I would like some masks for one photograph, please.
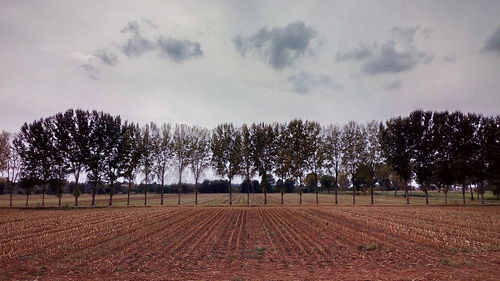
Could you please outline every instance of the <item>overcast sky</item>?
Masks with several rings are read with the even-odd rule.
[[[125,119],[142,123],[151,121],[195,124],[211,128],[221,122],[248,123],[262,121],[288,121],[294,118],[315,120],[324,124],[334,122],[382,120],[417,109],[470,111],[487,114],[498,114],[500,110],[500,1],[246,1],[39,1],[1,0],[0,8],[0,130],[17,131],[24,122],[51,115],[69,108],[96,109],[120,115]]]

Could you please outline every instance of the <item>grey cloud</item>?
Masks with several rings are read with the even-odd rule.
[[[203,55],[200,43],[187,40],[180,40],[171,38],[165,39],[167,38],[160,37],[158,40],[158,45],[160,49],[162,54],[168,57],[174,61],[178,63],[182,62],[186,60],[197,58]]]
[[[490,52],[496,52],[498,56],[499,54],[500,56],[500,27],[498,27],[492,35],[487,39],[485,43],[484,50]]]
[[[113,66],[117,65],[118,61],[118,58],[116,54],[112,52],[105,49],[103,49],[96,52],[95,51],[95,55],[99,60],[101,62],[108,65]]]
[[[276,26],[271,29],[264,27],[260,29],[254,34],[246,38],[238,36],[233,39],[233,42],[243,57],[248,52],[253,51],[263,60],[274,68],[279,70],[292,65],[299,58],[303,56],[310,46],[311,40],[315,37],[316,33],[312,28],[307,26],[301,21],[290,23],[286,27]]]
[[[428,64],[433,61],[433,56],[421,52],[417,52],[414,48],[403,51],[396,50],[394,42],[389,41],[381,47],[378,55],[366,61],[362,66],[362,71],[367,74],[372,75],[387,73],[395,73],[407,71],[413,69],[420,63]]]
[[[443,55],[442,57],[441,55],[441,60],[444,62],[452,63],[456,61],[456,59],[457,59],[455,55]]]
[[[143,37],[140,31],[140,27],[136,20],[128,23],[121,31],[123,33],[129,33],[133,36],[127,40],[121,47],[122,52],[130,58],[133,57],[139,57],[143,54],[154,49],[155,46],[153,42]]]
[[[99,80],[97,76],[97,72],[100,70],[93,65],[91,64],[83,64],[79,66],[81,67],[80,68],[86,73],[88,78],[92,80]]]
[[[342,61],[352,59],[358,60],[362,60],[372,55],[372,51],[366,46],[364,44],[360,44],[360,47],[351,50],[346,52],[337,52],[336,62],[337,61]]]
[[[293,91],[302,94],[307,94],[312,90],[329,88],[332,89],[341,89],[344,87],[335,81],[330,75],[326,74],[316,74],[309,72],[301,72],[297,74],[290,76],[287,80],[292,83]]]
[[[388,73],[397,73],[411,70],[420,64],[427,64],[432,63],[434,56],[418,50],[415,44],[415,36],[420,27],[393,27],[390,32],[392,39],[379,46],[374,43],[372,48],[360,43],[360,48],[354,49],[349,52],[337,52],[337,61],[354,60],[361,61],[361,69],[364,74],[373,75]]]
[[[402,84],[401,81],[392,81],[394,82],[387,83],[384,85],[384,89],[387,91],[397,90],[401,88]]]
[[[416,32],[421,28],[418,26],[414,27],[393,27],[390,31],[391,36],[396,40],[404,44],[413,44]]]

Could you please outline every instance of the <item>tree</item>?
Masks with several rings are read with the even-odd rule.
[[[324,141],[322,147],[325,158],[325,163],[324,165],[329,175],[334,177],[335,199],[335,204],[338,204],[339,173],[341,172],[342,164],[341,160],[342,160],[343,147],[342,146],[342,132],[339,126],[330,124],[329,126],[323,128],[323,137]]]
[[[383,159],[381,150],[380,145],[380,130],[381,124],[375,121],[372,121],[365,124],[362,128],[362,134],[364,138],[365,142],[364,149],[361,155],[363,164],[367,170],[366,179],[369,182],[365,183],[369,186],[370,192],[370,199],[371,204],[374,204],[374,189],[376,177],[375,178],[375,173],[378,166],[383,163]]]
[[[144,181],[145,185],[144,194],[144,205],[147,206],[147,201],[148,185],[151,181],[153,177],[153,173],[152,173],[154,162],[155,164],[154,146],[155,144],[153,132],[157,130],[156,124],[152,123],[144,125],[141,131],[141,137],[139,147],[141,157],[139,161],[142,172],[145,176]]]
[[[342,129],[342,133],[341,135],[342,147],[344,148],[344,152],[342,156],[342,162],[346,169],[346,171],[349,175],[353,183],[354,174],[355,174],[359,166],[362,162],[362,154],[364,151],[366,143],[365,144],[365,139],[362,134],[362,129],[359,124],[353,121],[349,121]],[[353,185],[352,195],[353,197],[353,204],[355,204],[355,186]]]
[[[9,157],[10,157],[10,142],[9,144],[10,135],[8,132],[2,131],[0,134],[0,174],[1,174],[7,170]]]
[[[421,110],[418,110],[411,113],[409,117],[409,121],[411,125],[411,138],[410,136],[413,156],[411,161],[412,169],[415,173],[416,179],[425,194],[426,204],[429,204],[428,191],[432,180],[434,176],[435,167],[436,143],[436,138],[440,137],[434,133],[433,112],[425,112]]]
[[[178,206],[181,202],[182,176],[185,169],[190,163],[191,153],[193,138],[193,128],[183,124],[176,124],[174,129],[172,143],[173,154],[173,158],[178,174]]]
[[[90,155],[90,149],[89,136],[91,133],[91,127],[89,113],[88,111],[80,110],[74,110],[70,109],[63,113],[59,113],[54,116],[54,136],[57,143],[58,151],[64,159],[66,172],[74,175],[75,183],[72,193],[75,199],[75,206],[78,206],[78,199],[81,193],[78,186],[81,172],[85,170],[86,162]]]
[[[225,123],[217,126],[214,130],[212,134],[211,146],[212,156],[212,164],[217,174],[223,177],[227,177],[229,181],[229,193],[230,195],[229,204],[232,205],[232,187],[231,183],[233,178],[240,173],[241,165],[241,135],[239,131],[237,131],[231,123]]]
[[[398,118],[393,118],[386,122],[386,126],[381,131],[381,137],[380,139],[382,152],[387,162],[404,182],[406,203],[409,204],[408,187],[408,182],[410,181],[412,173],[411,166],[411,162],[412,156],[411,137],[409,133],[410,127],[410,123],[408,118],[396,117]]]
[[[132,185],[135,180],[137,171],[139,170],[142,158],[143,160],[142,148],[141,150],[142,140],[141,130],[138,125],[131,123],[132,124],[125,125],[125,129],[123,139],[123,147],[125,154],[125,158],[122,164],[123,176],[128,182],[127,197],[127,205],[131,204],[130,203],[130,194]]]
[[[272,171],[273,167],[274,159],[275,148],[274,147],[275,143],[275,139],[274,132],[272,125],[261,123],[257,124],[253,123],[250,130],[251,140],[251,147],[252,151],[253,165],[261,178],[261,185],[263,189],[264,197],[264,204],[267,204],[268,174]]]
[[[198,183],[202,174],[210,165],[210,132],[206,129],[198,127],[193,127],[192,141],[190,142],[191,147],[189,148],[190,152],[190,156],[188,161],[195,180],[195,184],[194,188],[195,194],[195,205],[199,204],[198,203]]]
[[[171,125],[163,123],[157,132],[154,132],[155,136],[156,144],[154,145],[156,157],[155,158],[154,170],[155,170],[157,177],[160,182],[161,186],[161,193],[160,202],[162,206],[164,203],[164,190],[165,178],[168,167],[172,159],[173,153],[172,138]]]
[[[13,145],[13,140],[16,139],[16,134],[7,133],[2,131],[2,133],[0,136],[0,144],[3,155],[0,157],[6,157],[6,161],[3,170],[4,173],[6,173],[7,186],[9,189],[9,206],[13,206],[13,198],[14,184],[16,183],[20,173],[21,164],[19,155]]]
[[[312,187],[316,195],[316,204],[319,204],[318,187],[319,175],[323,167],[325,162],[325,158],[324,151],[321,147],[323,141],[321,133],[321,127],[319,123],[310,121],[305,121],[306,139],[306,145],[304,148],[306,154],[305,156],[307,169],[308,169],[313,178],[310,182],[314,185]]]
[[[127,147],[123,144],[123,137],[125,133],[126,125],[122,126],[121,122],[121,118],[118,116],[113,117],[111,115],[107,122],[106,145],[106,150],[105,171],[104,175],[105,179],[109,185],[109,205],[112,205],[112,199],[115,192],[115,185],[117,181],[123,174],[123,162],[128,160],[126,156],[126,151]]]
[[[307,168],[308,151],[307,146],[307,134],[306,127],[305,123],[301,120],[294,119],[288,123],[287,130],[287,134],[286,143],[288,143],[289,148],[288,152],[289,166],[291,176],[294,177],[298,185],[297,190],[299,194],[299,203],[302,204],[302,187],[304,175]]]
[[[333,185],[334,185],[335,181],[334,177],[333,177],[329,175],[322,175],[319,180],[319,181],[321,185],[322,189],[326,189],[327,191],[328,194],[329,192]]]
[[[246,124],[243,124],[241,128],[241,167],[240,171],[241,175],[244,179],[243,183],[246,183],[242,188],[246,187],[247,193],[247,205],[249,204],[250,188],[250,182],[251,178],[255,176],[255,171],[253,155],[253,148],[252,135],[250,130]]]
[[[274,172],[279,178],[278,182],[278,186],[280,187],[281,200],[281,204],[284,204],[284,193],[287,192],[287,187],[289,187],[286,182],[290,183],[289,177],[291,176],[291,157],[292,149],[289,145],[290,137],[288,133],[287,124],[274,123],[273,127],[275,140],[273,164]]]
[[[53,137],[51,128],[52,124],[52,120],[49,118],[37,120],[30,124],[25,123],[22,127],[20,132],[14,141],[14,145],[16,150],[19,155],[21,162],[21,177],[24,182],[35,185],[39,183],[42,187],[42,207],[44,206],[45,200],[45,196],[48,182],[53,178],[55,172],[60,168],[58,164],[54,162],[55,148],[54,149]]]

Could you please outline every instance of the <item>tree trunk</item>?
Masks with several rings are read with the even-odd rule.
[[[301,205],[302,203],[302,190],[300,190],[299,193],[300,198],[299,201]]]
[[[62,193],[59,197],[58,195],[58,205],[60,208],[61,205]]]
[[[335,204],[338,204],[338,187],[339,189],[338,184],[336,184],[335,191]]]
[[[78,186],[79,178],[79,174],[76,174],[75,177],[75,188],[73,194],[73,195],[75,198],[75,207],[78,206],[78,197],[80,196]]]
[[[405,184],[405,190],[406,204],[410,204],[410,202],[408,190],[408,181],[406,181]]]
[[[112,181],[110,185],[110,189],[109,206],[113,205],[112,204],[112,200],[114,193],[114,186]]]
[[[13,196],[14,184],[12,183],[10,183],[10,193],[9,206],[11,206],[12,208],[13,204]]]
[[[94,187],[92,193],[92,197],[91,206],[94,206],[95,204],[95,198],[97,190],[97,180],[94,184]]]
[[[470,191],[471,197],[471,201],[474,201],[475,200],[473,190],[472,184],[469,184]]]
[[[145,197],[144,198],[144,206],[147,206],[147,200],[148,184],[148,174],[146,173],[145,189],[144,192]]]
[[[231,182],[232,180],[233,179],[229,178],[229,193],[230,197],[229,201],[229,205],[232,205],[232,187]]]
[[[481,204],[484,204],[485,202],[484,197],[484,193],[481,193]]]
[[[30,195],[28,191],[26,194],[26,207],[30,206],[29,205],[29,195]]]
[[[445,196],[445,203],[447,206],[448,202],[448,190],[446,190],[445,192],[444,190]]]
[[[42,191],[42,207],[44,207],[44,202],[46,190],[46,186],[44,183]]]
[[[160,202],[161,200],[160,204],[163,205],[164,205],[164,179],[162,179],[161,190],[161,195]]]
[[[370,185],[371,200],[371,204],[373,205],[374,203],[374,194],[373,185]]]
[[[178,204],[176,205],[180,205],[181,203],[181,190],[182,186],[181,183],[179,183],[178,188]]]
[[[357,203],[355,201],[355,196],[356,188],[354,186],[353,184],[352,196],[352,200],[353,204]]]
[[[397,186],[395,186],[394,196],[397,196],[397,192],[398,190]]]
[[[425,195],[426,205],[429,205],[428,191],[428,187],[425,187],[424,190]]]
[[[194,186],[195,192],[195,205],[198,205],[198,186],[197,188],[198,184],[198,182],[196,179],[195,184],[195,188]]]
[[[317,188],[316,189],[316,204],[319,204],[319,196]]]
[[[466,197],[465,192],[465,184],[462,184],[462,193],[463,197],[462,195],[463,199],[463,203],[464,205],[466,204],[466,200],[465,195]]]
[[[486,203],[485,202],[484,197],[484,184],[482,181],[480,184],[481,203],[482,204]]]
[[[249,205],[249,200],[250,190],[249,192],[250,184],[250,180],[248,176],[247,179],[247,205]]]
[[[282,191],[281,194],[281,202],[282,206],[284,203],[284,199],[283,196],[284,198],[284,194]]]
[[[264,203],[266,206],[267,202],[267,187],[264,187]]]
[[[129,206],[130,202],[130,196],[132,181],[129,181],[128,185],[127,196],[127,206]]]

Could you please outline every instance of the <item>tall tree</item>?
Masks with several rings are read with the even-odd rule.
[[[325,161],[325,156],[324,151],[321,147],[323,140],[321,133],[321,127],[319,123],[311,121],[305,121],[306,139],[306,145],[305,149],[306,157],[306,165],[308,170],[312,176],[311,183],[314,191],[316,195],[316,204],[319,204],[318,188],[318,184],[320,176],[321,170],[323,169]]]
[[[411,138],[409,133],[410,129],[410,123],[408,118],[396,117],[398,118],[393,118],[386,122],[386,126],[382,129],[380,141],[383,154],[387,162],[397,174],[401,178],[405,181],[405,196],[407,204],[409,204],[408,183],[410,181],[412,173],[411,164],[411,160],[413,155],[411,145]]]
[[[268,176],[271,171],[272,172],[274,160],[275,150],[275,140],[274,131],[272,125],[263,123],[256,124],[252,124],[250,131],[253,165],[261,178],[261,185],[263,190],[264,196],[264,204],[267,204],[267,194],[268,184],[269,179]]]
[[[141,157],[139,161],[142,172],[144,175],[144,181],[145,185],[144,192],[144,205],[147,206],[147,196],[148,192],[149,184],[153,178],[153,166],[155,162],[154,145],[155,145],[154,136],[153,132],[157,130],[156,124],[152,123],[144,125],[141,131],[141,138],[139,146],[140,153]]]
[[[174,128],[172,143],[173,153],[173,158],[178,175],[178,206],[181,202],[182,180],[183,173],[186,167],[188,167],[191,154],[192,145],[193,139],[193,128],[188,126],[184,124],[176,124]]]
[[[307,146],[307,132],[305,123],[301,120],[294,119],[288,123],[287,130],[288,134],[287,140],[289,148],[289,167],[291,176],[293,176],[297,182],[298,186],[299,199],[299,203],[302,204],[303,180],[307,166],[308,151]]]
[[[173,154],[172,143],[172,132],[171,125],[163,123],[160,127],[155,138],[157,140],[157,144],[155,146],[155,155],[156,153],[154,168],[161,185],[161,193],[160,202],[162,206],[164,203],[164,195],[165,179],[168,168],[172,159]]]
[[[122,164],[123,176],[128,182],[127,195],[127,205],[131,204],[130,203],[130,194],[132,185],[135,181],[136,175],[140,167],[142,156],[142,152],[141,148],[142,140],[141,130],[139,126],[132,123],[125,126],[125,130],[123,138],[123,146],[125,153],[125,159]]]
[[[344,149],[344,152],[342,156],[342,163],[344,164],[346,171],[349,175],[353,184],[352,188],[353,204],[355,204],[355,192],[356,188],[353,181],[353,178],[359,166],[362,162],[362,155],[364,151],[366,143],[362,130],[361,126],[357,123],[353,121],[349,121],[342,129],[342,136],[341,134],[342,145]]]
[[[370,199],[371,204],[374,204],[374,188],[376,181],[375,173],[378,166],[383,163],[383,159],[380,144],[380,128],[381,124],[376,121],[371,121],[362,126],[362,135],[364,136],[365,142],[364,149],[361,156],[363,164],[366,166],[367,172],[367,177],[368,184],[370,191]]]
[[[115,185],[117,181],[123,174],[123,162],[127,160],[126,155],[126,146],[124,146],[123,139],[125,131],[126,125],[122,126],[121,122],[121,118],[118,116],[111,116],[107,121],[106,146],[106,151],[105,170],[104,177],[108,184],[109,188],[109,205],[112,205],[112,200],[115,193]]]
[[[284,204],[284,194],[286,190],[286,185],[287,181],[290,182],[289,178],[291,175],[290,165],[291,161],[291,149],[289,145],[290,136],[288,135],[287,124],[275,123],[273,127],[275,137],[274,156],[274,160],[273,164],[274,172],[279,178],[278,183],[280,189],[281,199],[281,204]]]
[[[242,187],[246,186],[247,196],[247,205],[249,204],[250,188],[251,184],[251,180],[254,176],[256,171],[254,166],[253,155],[253,147],[252,136],[251,132],[249,128],[246,124],[243,124],[241,128],[241,166],[240,173],[244,180]]]
[[[421,110],[418,110],[411,113],[409,117],[409,121],[411,125],[411,134],[410,139],[412,148],[411,149],[413,154],[412,159],[412,169],[415,174],[417,183],[419,184],[425,195],[426,204],[429,204],[428,191],[434,175],[435,167],[436,142],[435,137],[440,138],[434,132],[433,113],[429,111],[425,112]]]
[[[232,205],[232,180],[236,175],[240,174],[241,164],[241,135],[239,131],[235,129],[232,123],[225,123],[217,126],[212,133],[211,145],[212,157],[212,165],[218,175],[225,177],[229,180],[229,204]]]
[[[324,139],[322,147],[325,158],[325,162],[324,166],[328,172],[328,174],[334,178],[335,198],[335,204],[338,204],[339,173],[341,172],[342,166],[342,153],[343,153],[341,128],[337,125],[331,124],[323,128],[323,139]]]
[[[195,192],[195,205],[199,204],[198,203],[198,185],[200,178],[205,170],[210,166],[210,132],[206,129],[198,127],[193,127],[192,136],[192,140],[190,143],[190,151],[188,163],[189,163],[195,182],[194,190]]]

